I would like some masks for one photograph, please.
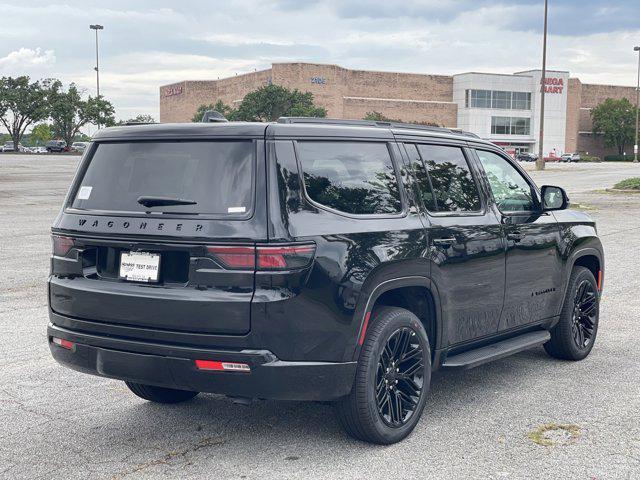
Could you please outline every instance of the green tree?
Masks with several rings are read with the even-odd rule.
[[[155,119],[152,115],[146,114],[140,114],[132,118],[125,120],[121,120],[117,122],[117,125],[124,125],[128,123],[156,123]]]
[[[102,97],[89,97],[85,100],[75,84],[70,84],[66,92],[60,81],[56,80],[51,85],[49,90],[50,114],[52,121],[54,134],[65,140],[71,146],[75,137],[80,131],[80,129],[88,124],[92,124],[109,126],[114,124],[114,109],[111,103]]]
[[[234,114],[234,119],[244,121],[260,121],[265,122],[277,120],[280,116],[326,117],[326,110],[322,107],[316,106],[313,101],[313,94],[309,92],[303,93],[296,89],[292,91],[277,85],[266,85],[246,95],[238,108]]]
[[[615,147],[619,155],[623,154],[626,145],[632,144],[635,136],[635,108],[627,98],[619,100],[609,98],[591,110],[592,126],[594,135],[603,134],[604,142],[605,147]]]
[[[206,111],[214,110],[220,113],[225,116],[229,121],[234,119],[235,110],[230,106],[226,104],[221,100],[219,100],[214,104],[204,104],[200,105],[192,117],[191,121],[195,123],[201,122],[204,115]]]
[[[396,119],[390,118],[380,112],[376,111],[370,111],[372,112],[367,112],[363,118],[363,120],[377,121],[384,122],[390,122],[409,123],[411,124],[428,126],[439,127],[440,125],[436,123],[432,122],[406,122],[401,119]]]
[[[377,111],[373,111],[371,112],[367,112],[363,118],[363,120],[377,121],[388,122],[402,122],[401,120],[397,119],[392,119]]]
[[[33,127],[31,131],[30,137],[30,141],[32,145],[42,145],[53,138],[53,133],[52,129],[50,125],[46,123],[41,123]]]
[[[36,122],[46,119],[49,113],[47,98],[47,87],[39,81],[31,82],[29,76],[20,76],[15,78],[11,77],[1,77],[0,82],[0,121],[7,130],[14,144],[14,149],[18,152],[18,146],[27,128]]]

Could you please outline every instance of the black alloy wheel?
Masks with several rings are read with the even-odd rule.
[[[354,383],[350,394],[335,402],[337,418],[347,432],[354,438],[368,442],[387,445],[401,441],[411,433],[417,424],[425,407],[431,376],[431,348],[424,324],[416,315],[406,309],[398,307],[382,306],[374,309],[359,356]]]
[[[587,280],[583,280],[579,285],[576,291],[574,302],[573,320],[572,327],[573,338],[578,348],[583,349],[588,347],[594,336],[597,311],[597,297],[598,295],[591,282]]]
[[[553,357],[566,360],[581,360],[587,357],[593,348],[596,338],[599,321],[599,311],[600,293],[593,273],[585,267],[578,266],[573,269],[568,282],[565,299],[558,323],[550,330],[551,338],[544,346],[547,353]]]
[[[424,383],[423,366],[423,350],[415,331],[408,327],[402,327],[393,332],[387,341],[380,355],[376,376],[376,397],[378,412],[386,425],[396,428],[405,425],[414,413],[421,397]]]

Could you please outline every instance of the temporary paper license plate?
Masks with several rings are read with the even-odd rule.
[[[121,257],[119,274],[120,278],[130,281],[147,282],[158,282],[160,255],[146,252],[122,252]]]

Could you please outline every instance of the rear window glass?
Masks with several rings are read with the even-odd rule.
[[[203,142],[136,142],[99,144],[88,166],[72,203],[73,208],[93,210],[139,212],[155,212],[221,215],[243,215],[251,211],[253,194],[254,146],[252,141],[229,141]],[[194,204],[145,206],[137,202],[140,197],[158,197],[188,201]]]
[[[298,142],[298,153],[303,172],[306,192],[312,201],[342,212],[353,214],[391,214],[401,212],[402,208],[398,183],[388,148],[385,143],[358,142]]]

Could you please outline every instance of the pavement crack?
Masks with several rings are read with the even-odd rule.
[[[146,462],[140,463],[128,470],[119,473],[114,476],[113,479],[120,479],[158,465],[169,465],[173,464],[188,463],[188,455],[203,449],[220,445],[224,443],[224,440],[220,438],[210,437],[204,437],[203,439],[189,447],[170,451],[158,458]]]

